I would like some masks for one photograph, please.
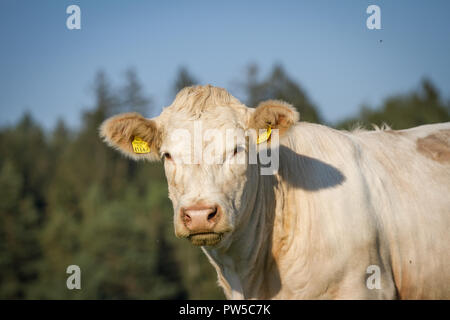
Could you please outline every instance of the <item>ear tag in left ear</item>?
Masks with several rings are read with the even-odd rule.
[[[271,126],[269,125],[267,129],[261,134],[258,136],[257,140],[257,144],[259,144],[266,141],[270,138],[271,132]]]
[[[147,142],[136,136],[135,136],[133,141],[132,142],[133,150],[135,153],[142,154],[149,153],[150,151],[150,147],[149,147]]]

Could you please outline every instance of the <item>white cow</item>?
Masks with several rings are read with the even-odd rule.
[[[279,101],[267,101],[254,108],[248,108],[223,89],[210,86],[197,86],[183,89],[172,103],[157,118],[147,119],[134,112],[111,117],[101,125],[101,135],[107,143],[132,158],[154,160],[163,158],[169,189],[169,196],[173,203],[175,232],[178,237],[189,239],[194,245],[200,245],[217,272],[220,285],[229,299],[450,299],[450,123],[427,125],[406,130],[395,131],[390,129],[339,131],[322,125],[300,122],[298,113],[289,104]],[[256,148],[261,152],[267,152],[251,135],[237,143],[233,139],[224,141],[221,133],[230,132],[241,138],[249,129],[269,130],[269,126],[274,134],[265,136],[273,153],[279,155],[279,170],[270,175],[263,175],[261,162],[250,163],[250,150]],[[222,162],[204,163],[200,157],[211,147],[223,155]],[[216,133],[200,140],[200,146],[190,143],[191,136],[204,134],[214,128]],[[144,149],[133,149],[134,140]],[[279,143],[275,142],[275,132],[279,134]],[[192,161],[197,155],[201,161]]]

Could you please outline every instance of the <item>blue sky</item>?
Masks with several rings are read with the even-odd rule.
[[[95,73],[100,69],[105,70],[114,85],[120,85],[127,67],[135,67],[147,95],[151,96],[158,111],[172,100],[171,87],[179,66],[186,66],[200,81],[227,88],[242,99],[235,82],[243,77],[245,67],[252,62],[258,63],[264,75],[276,63],[281,63],[292,78],[300,83],[327,121],[337,121],[357,112],[362,103],[378,106],[387,96],[418,88],[420,80],[426,76],[432,80],[446,99],[450,97],[450,1],[443,0],[423,1],[406,0],[386,1],[341,0],[277,1],[221,1],[185,0],[171,1],[106,0],[86,1],[45,0],[39,1],[1,0],[0,8],[0,125],[14,124],[25,110],[30,110],[36,119],[48,128],[52,128],[60,116],[75,128],[80,122],[80,111],[89,108],[93,102],[92,85]],[[66,7],[75,3],[81,7],[81,30],[67,30],[66,25]],[[380,5],[382,30],[367,30],[366,25],[366,8],[371,4]]]

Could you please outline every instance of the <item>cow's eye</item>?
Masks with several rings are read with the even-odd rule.
[[[171,160],[172,158],[170,154],[166,152],[166,153],[163,154],[163,157],[168,160]]]
[[[240,146],[236,146],[234,150],[234,156],[238,154],[240,152],[244,150],[244,147]]]

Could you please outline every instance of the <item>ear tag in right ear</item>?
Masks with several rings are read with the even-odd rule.
[[[270,138],[271,132],[271,126],[269,125],[267,129],[261,134],[258,136],[257,140],[257,144],[259,144],[266,141]]]
[[[150,153],[150,147],[149,147],[147,142],[136,136],[135,136],[133,141],[132,142],[133,151],[136,153],[141,154]]]

